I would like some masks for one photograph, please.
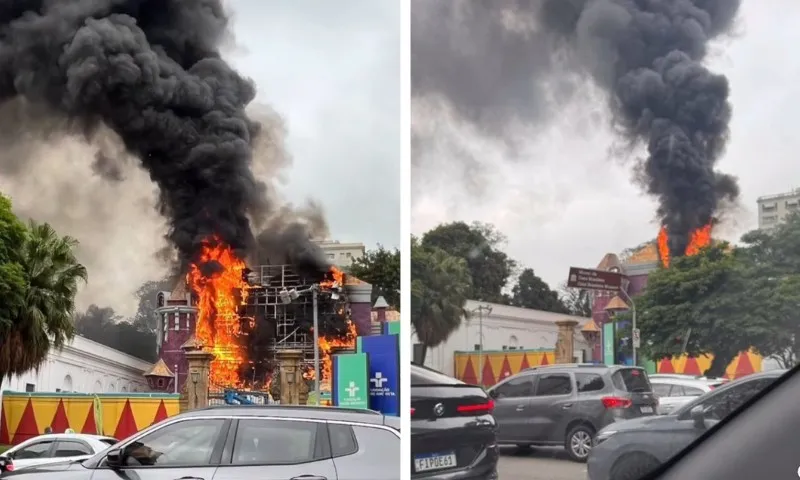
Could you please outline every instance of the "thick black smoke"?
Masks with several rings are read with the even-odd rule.
[[[732,110],[729,100],[729,86],[726,77],[711,72],[702,64],[710,39],[730,28],[740,5],[740,0],[593,0],[565,2],[557,0],[546,0],[540,17],[550,31],[573,36],[580,57],[598,83],[609,91],[614,115],[624,134],[633,142],[644,142],[648,155],[643,166],[647,191],[659,200],[658,214],[670,234],[671,255],[683,255],[692,231],[713,221],[722,202],[735,200],[739,192],[736,180],[729,175],[715,171],[715,164],[724,152],[728,138]]]
[[[611,109],[622,134],[633,143],[645,143],[649,155],[641,167],[647,192],[659,199],[658,215],[670,233],[670,248],[672,255],[683,255],[691,231],[712,221],[723,203],[737,199],[738,187],[735,178],[715,171],[715,164],[726,149],[731,111],[727,78],[712,73],[702,64],[711,39],[730,30],[739,9],[739,0],[418,0],[412,5],[412,86],[415,98],[431,94],[445,99],[463,118],[479,126],[488,133],[504,140],[509,122],[519,119],[528,123],[544,122],[557,112],[552,103],[575,98],[569,90],[573,73],[587,73],[610,94]],[[418,139],[417,148],[425,148],[425,143]]]
[[[70,131],[79,130],[89,138],[103,124],[118,134],[127,149],[136,156],[160,190],[159,210],[169,221],[169,239],[185,262],[196,258],[203,240],[213,235],[244,254],[257,248],[250,220],[268,217],[274,206],[268,201],[264,184],[256,179],[252,171],[252,153],[261,125],[248,117],[244,109],[256,96],[253,83],[239,75],[220,57],[219,46],[226,36],[228,21],[220,0],[78,0],[66,2],[51,0],[1,0],[0,5],[0,102],[23,96],[29,103],[42,105],[71,119]],[[98,156],[94,168],[111,180],[122,180],[112,162]]]

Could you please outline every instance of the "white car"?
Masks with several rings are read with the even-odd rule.
[[[10,460],[10,470],[16,471],[24,468],[68,460],[85,460],[119,442],[115,438],[103,436],[83,434],[46,434],[35,437],[19,444],[9,449],[0,456]]]
[[[682,378],[663,376],[650,376],[649,378],[655,395],[657,396],[659,402],[658,413],[662,415],[668,415],[681,406],[699,396],[706,394],[718,386],[725,382],[722,380],[711,380],[707,379],[686,377]]]

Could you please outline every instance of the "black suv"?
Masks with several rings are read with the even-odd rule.
[[[214,480],[238,480],[270,478],[316,480],[399,480],[400,456],[399,418],[386,416],[369,410],[352,410],[328,407],[265,406],[224,406],[192,411],[169,418],[142,431],[83,462],[66,462],[27,469],[3,475],[3,479],[19,476],[24,480],[118,480],[122,478],[135,478],[141,480],[171,480],[176,478]]]
[[[498,444],[515,444],[521,447],[563,445],[573,460],[582,462],[586,460],[592,447],[593,437],[600,429],[616,421],[656,414],[658,402],[652,390],[646,371],[642,368],[616,365],[611,366],[592,364],[561,364],[527,369],[502,381],[489,389],[488,393],[495,401],[493,414],[498,424]]]

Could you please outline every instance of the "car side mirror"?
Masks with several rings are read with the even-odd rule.
[[[702,429],[706,428],[705,419],[705,409],[700,405],[693,407],[690,411],[690,417],[693,421],[695,428]]]
[[[0,472],[4,472],[7,470],[7,466],[9,463],[11,459],[9,457],[5,456],[0,456]]]
[[[496,389],[492,389],[487,392],[490,397],[494,399],[497,399],[499,396],[498,392]]]
[[[114,469],[119,468],[123,466],[124,457],[124,453],[123,449],[119,448],[112,448],[107,452],[106,457],[106,463],[110,468]]]

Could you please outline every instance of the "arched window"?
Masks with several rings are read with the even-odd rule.
[[[518,346],[518,339],[515,335],[511,335],[508,340],[508,344],[511,349],[516,349]]]
[[[111,383],[109,384],[108,393],[116,393],[116,387],[114,383]]]
[[[94,390],[92,393],[103,393],[103,391],[102,384],[100,380],[95,381]]]

